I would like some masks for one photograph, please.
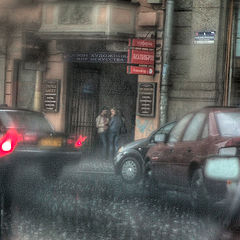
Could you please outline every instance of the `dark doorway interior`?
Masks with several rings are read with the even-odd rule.
[[[126,74],[126,64],[100,64],[78,63],[70,63],[68,70],[68,87],[67,106],[68,104],[67,124],[66,128],[69,134],[84,135],[88,137],[87,145],[89,152],[92,152],[96,147],[98,143],[97,133],[95,124],[95,120],[102,107],[117,107],[123,114],[126,120],[127,132],[121,139],[123,144],[134,139],[135,120],[136,112],[137,84],[137,76],[129,75]]]
[[[95,126],[95,122],[96,116],[98,109],[98,98],[99,76],[99,71],[95,69],[86,68],[82,67],[78,64],[73,63],[70,67],[69,75],[68,96],[68,113],[67,130],[69,134],[78,135],[82,135],[87,136],[87,143],[88,150],[94,149],[95,139],[95,132],[96,134]]]
[[[136,113],[137,86],[137,75],[128,75],[126,72],[127,67],[126,64],[104,64],[102,67],[101,76],[99,101],[100,107],[105,106],[109,108],[114,107],[118,108],[123,114],[126,120],[127,134],[121,138],[122,144],[133,140],[134,138],[135,121]]]

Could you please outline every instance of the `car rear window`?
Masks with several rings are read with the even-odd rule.
[[[42,132],[51,132],[54,130],[53,129],[43,115],[30,112],[16,112],[12,111],[14,112],[0,112],[0,119],[5,127],[8,128],[13,128],[22,129],[31,131]]]
[[[224,113],[215,113],[216,117],[219,128],[219,129],[221,136],[228,137],[239,137],[240,135],[240,112],[228,112]]]

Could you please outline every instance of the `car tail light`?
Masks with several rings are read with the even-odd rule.
[[[16,130],[15,129],[11,129],[7,131],[5,135],[3,135],[0,139],[0,157],[1,157],[8,154],[12,153],[17,145],[19,136]]]
[[[3,152],[7,152],[11,151],[12,147],[12,143],[10,139],[6,141],[2,144],[2,146],[1,147]]]
[[[87,137],[88,136],[83,136],[81,134],[75,143],[74,146],[77,148],[81,147],[84,142],[86,141]]]

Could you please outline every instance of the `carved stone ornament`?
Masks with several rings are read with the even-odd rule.
[[[88,25],[92,24],[92,19],[93,7],[88,6],[84,6],[77,4],[71,5],[67,5],[63,4],[65,5],[61,5],[59,13],[59,21],[58,19],[59,24],[68,25],[66,24],[71,24]]]

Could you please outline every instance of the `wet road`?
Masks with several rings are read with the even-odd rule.
[[[178,239],[190,240],[219,239],[234,239],[230,232],[222,232],[222,228],[218,221],[205,209],[197,213],[190,208],[188,198],[173,192],[167,193],[160,193],[158,197],[150,198],[146,191],[143,190],[140,185],[125,185],[120,178],[114,175],[111,165],[106,162],[86,162],[68,167],[64,169],[60,178],[56,180],[47,179],[42,176],[40,169],[37,165],[20,167],[16,170],[14,179],[12,183],[13,204],[11,224],[6,226],[8,233],[8,239],[30,240],[50,240],[107,239],[161,239],[165,240]]]

